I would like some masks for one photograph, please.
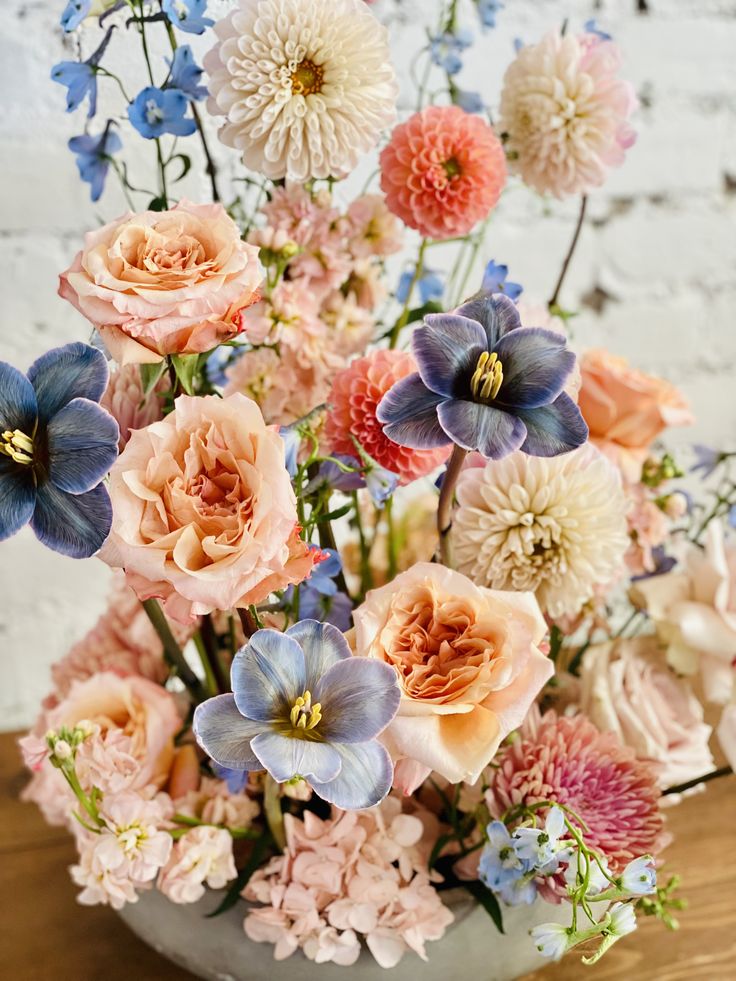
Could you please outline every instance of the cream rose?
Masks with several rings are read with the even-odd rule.
[[[538,648],[548,629],[533,594],[501,591],[476,587],[466,576],[434,563],[418,563],[390,583],[368,593],[365,602],[354,613],[356,654],[385,661],[395,667],[402,692],[399,712],[382,737],[395,760],[408,758],[439,773],[452,782],[475,781],[507,734],[519,726],[537,694],[553,672],[553,665]]]
[[[682,783],[707,773],[714,765],[708,745],[712,729],[704,721],[702,707],[689,685],[667,667],[663,650],[653,637],[641,638],[591,646],[585,653],[582,668],[579,708],[602,731],[611,731],[635,751],[638,758],[656,764],[660,785],[666,787]]]
[[[60,276],[59,295],[73,304],[98,330],[113,358],[122,364],[161,362],[163,355],[207,352],[239,332],[241,311],[259,298],[258,287],[262,277],[255,247],[241,240],[239,229],[220,204],[197,205],[183,199],[171,211],[130,213],[86,235],[85,246],[77,255],[70,268]]]
[[[285,465],[284,443],[275,428],[267,426],[256,403],[239,393],[225,398],[180,396],[168,417],[134,433],[111,471],[109,489],[114,509],[111,534],[100,555],[108,564],[125,569],[128,581],[140,598],[163,598],[168,613],[181,623],[201,614],[259,603],[273,591],[303,580],[312,568],[313,554],[299,537],[295,497]]]

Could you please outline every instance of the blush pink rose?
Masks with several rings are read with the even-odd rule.
[[[238,227],[220,204],[197,205],[183,199],[171,211],[129,213],[86,235],[84,248],[77,254],[70,268],[60,276],[59,295],[68,300],[96,327],[113,358],[120,363],[159,363],[164,355],[206,352],[237,334],[241,328],[240,313],[258,298],[258,286],[262,277],[255,247],[242,241]]]
[[[365,602],[354,613],[356,655],[380,659],[394,666],[403,693],[398,714],[382,736],[394,759],[408,758],[436,771],[451,782],[474,782],[494,755],[504,737],[520,725],[535,697],[553,673],[553,663],[538,649],[548,630],[532,592],[507,592],[476,587],[467,577],[435,563],[418,563],[390,583],[367,594]]]
[[[141,599],[156,597],[164,600],[167,613],[182,623],[204,613],[259,603],[273,591],[303,580],[310,572],[315,556],[299,537],[295,497],[285,465],[285,446],[277,430],[266,425],[257,403],[238,393],[225,398],[180,396],[167,418],[133,434],[111,471],[109,488],[113,506],[112,530],[100,556],[111,565],[124,568],[129,583]]]
[[[590,440],[618,464],[628,482],[636,482],[640,478],[642,465],[654,440],[668,427],[693,424],[693,417],[687,402],[675,386],[664,380],[633,369],[626,360],[601,349],[587,351],[580,360],[582,383],[578,398],[578,405],[590,431]]]

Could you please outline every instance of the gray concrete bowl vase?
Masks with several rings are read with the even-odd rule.
[[[365,948],[356,964],[348,968],[311,962],[299,950],[283,962],[274,960],[272,944],[251,942],[242,930],[247,903],[240,902],[226,913],[212,919],[205,918],[220,902],[221,894],[210,892],[194,905],[175,905],[154,889],[141,894],[138,903],[126,906],[119,914],[131,930],[162,955],[206,981],[385,981],[395,978],[415,978],[419,972],[423,981],[453,981],[460,978],[474,978],[478,981],[512,981],[546,964],[537,952],[528,934],[529,928],[544,922],[569,922],[570,907],[566,904],[557,906],[538,901],[532,906],[504,908],[505,935],[500,935],[484,910],[460,890],[449,890],[442,898],[456,915],[442,940],[427,943],[428,961],[423,963],[413,952],[408,952],[395,968],[387,970],[380,967]]]

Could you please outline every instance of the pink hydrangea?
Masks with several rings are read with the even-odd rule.
[[[259,804],[245,793],[230,793],[226,782],[204,777],[197,790],[190,791],[184,796],[175,801],[176,812],[197,819],[207,824],[218,825],[228,828],[248,828],[260,812]]]
[[[222,888],[237,875],[233,854],[233,839],[226,829],[208,826],[194,827],[181,837],[174,846],[168,862],[158,875],[157,888],[172,902],[181,904],[197,902],[205,893],[205,885],[216,890]]]

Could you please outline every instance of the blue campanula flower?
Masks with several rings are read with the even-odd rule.
[[[113,513],[108,495],[101,482],[117,457],[119,432],[116,421],[97,404],[105,389],[109,374],[104,356],[89,344],[73,343],[49,351],[33,363],[26,376],[6,362],[0,362],[0,541],[8,538],[29,522],[38,539],[49,548],[75,558],[89,557],[99,549],[109,533]]]
[[[516,301],[523,291],[523,287],[517,283],[508,281],[508,266],[504,264],[496,264],[494,260],[490,260],[485,268],[482,284],[482,290],[488,293],[502,293],[509,297],[511,300]]]
[[[425,269],[416,284],[418,290],[421,304],[425,304],[432,300],[441,299],[444,292],[444,285],[438,273],[429,269]],[[414,279],[414,271],[406,270],[400,277],[396,292],[396,298],[398,302],[405,303],[409,295],[409,290]]]
[[[430,56],[433,63],[446,71],[448,75],[455,75],[460,71],[463,65],[461,53],[472,45],[473,35],[469,30],[452,31],[447,31],[430,38]]]
[[[68,147],[76,156],[77,165],[81,179],[91,185],[90,194],[93,202],[98,200],[101,196],[109,167],[111,156],[122,149],[122,143],[118,135],[111,127],[110,121],[104,131],[98,136],[85,134],[72,138],[68,141]]]
[[[200,100],[206,97],[208,93],[207,87],[199,84],[204,70],[195,63],[190,45],[182,45],[176,49],[173,59],[170,63],[170,73],[165,88],[177,89],[181,91],[192,100]]]
[[[445,446],[449,439],[465,450],[477,450],[488,459],[499,459],[516,450],[544,458],[567,452],[586,442],[588,431],[579,409],[562,388],[576,361],[561,335],[541,328],[522,328],[516,306],[507,296],[480,294],[451,313],[428,315],[412,335],[412,345],[419,371],[397,382],[380,401],[377,414],[387,436],[401,445],[424,449]]]
[[[206,29],[214,24],[214,20],[204,16],[207,6],[207,0],[163,0],[162,8],[172,25],[184,32],[201,35]]]
[[[504,5],[500,0],[476,0],[480,21],[484,28],[496,28],[496,17],[499,10],[503,9]]]
[[[143,89],[128,107],[128,116],[135,129],[146,139],[154,139],[166,134],[178,136],[190,136],[196,129],[196,124],[193,118],[186,116],[189,100],[183,92],[172,88],[165,90],[150,86]]]
[[[469,114],[478,114],[482,113],[487,109],[480,93],[472,91],[455,88],[452,93],[452,102]]]
[[[305,619],[282,633],[269,629],[258,630],[235,656],[231,670],[232,694],[220,695],[196,706],[192,728],[201,747],[220,765],[229,769],[266,770],[279,784],[300,777],[308,782],[317,795],[343,809],[358,809],[376,805],[389,791],[393,776],[391,759],[376,738],[395,716],[401,698],[394,670],[384,662],[352,656],[344,636],[334,626]]]

